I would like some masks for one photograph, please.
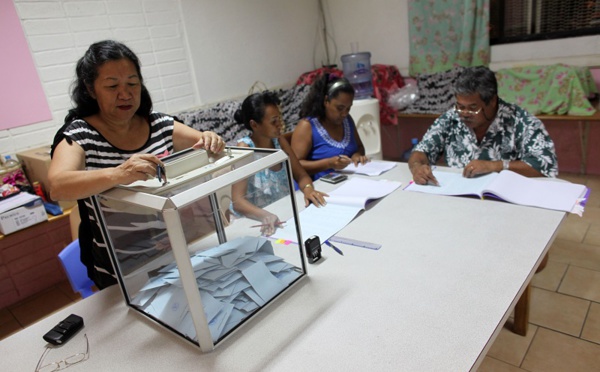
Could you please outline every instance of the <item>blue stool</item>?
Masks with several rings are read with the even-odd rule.
[[[90,297],[94,292],[92,288],[94,285],[93,281],[87,276],[87,269],[80,260],[80,248],[79,241],[77,238],[59,253],[58,257],[67,275],[69,281],[74,291],[79,292],[82,298]]]

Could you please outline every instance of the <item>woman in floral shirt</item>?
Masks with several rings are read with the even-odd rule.
[[[465,69],[454,84],[456,107],[439,116],[428,130],[409,158],[409,166],[416,184],[438,183],[432,173],[430,164],[435,164],[443,154],[449,167],[463,168],[463,176],[468,178],[507,169],[528,177],[556,177],[558,173],[558,166],[553,142],[541,121],[518,106],[502,101],[497,94],[497,83],[494,73],[486,67],[480,66]]]

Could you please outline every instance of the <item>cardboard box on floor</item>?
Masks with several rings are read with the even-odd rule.
[[[26,150],[16,154],[23,167],[27,177],[31,183],[38,181],[40,183],[48,200],[50,200],[48,196],[49,185],[48,180],[48,171],[51,159],[50,154],[51,146],[47,145],[42,147]],[[69,209],[76,205],[76,201],[59,201],[58,203],[63,210]]]

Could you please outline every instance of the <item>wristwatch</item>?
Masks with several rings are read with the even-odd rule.
[[[502,160],[503,170],[509,170],[509,166],[510,160]]]

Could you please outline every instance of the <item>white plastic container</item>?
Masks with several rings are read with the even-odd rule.
[[[382,149],[380,129],[380,122],[379,101],[374,98],[368,98],[354,101],[350,111],[350,114],[354,121],[361,140],[363,143],[365,150],[365,154],[371,159],[378,160],[382,160]]]

